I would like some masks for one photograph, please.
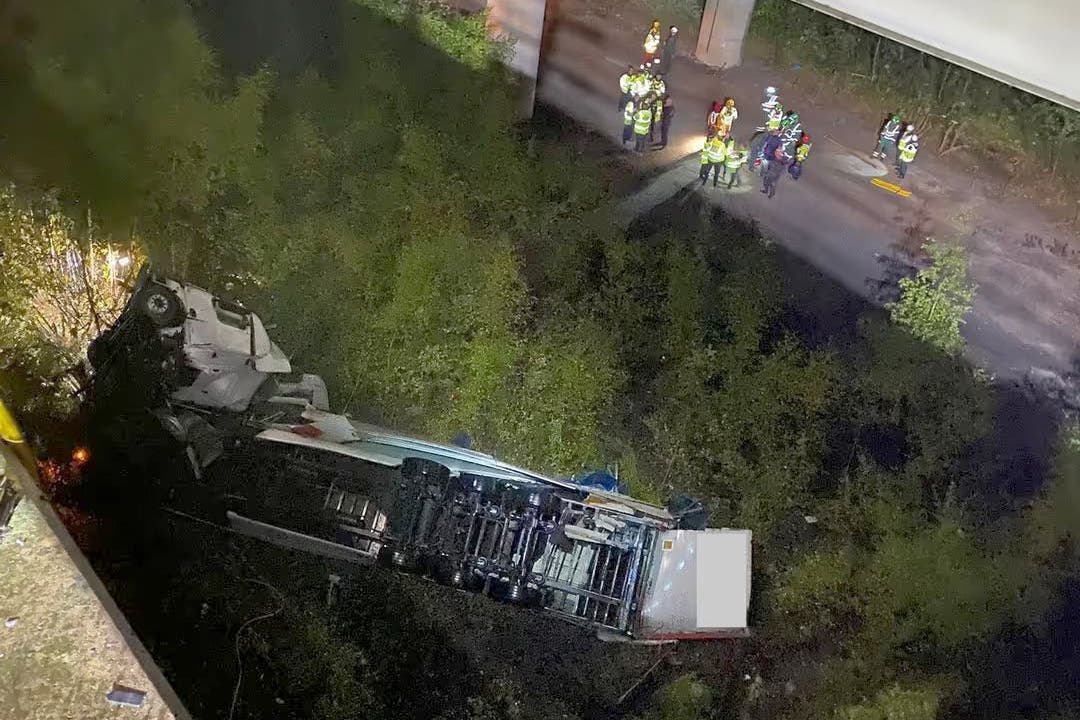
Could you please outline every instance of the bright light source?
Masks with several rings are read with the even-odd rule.
[[[118,266],[123,268],[127,267],[131,264],[131,260],[130,256],[126,255],[120,255],[116,261]]]
[[[72,454],[72,461],[78,465],[83,465],[88,461],[90,454],[88,450],[84,447],[77,447]]]

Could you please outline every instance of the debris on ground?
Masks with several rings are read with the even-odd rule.
[[[113,704],[137,708],[141,707],[146,697],[146,692],[124,686],[118,684],[114,684],[113,688],[110,692],[106,694],[106,700]]]

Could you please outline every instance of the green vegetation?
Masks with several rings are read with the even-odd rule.
[[[831,75],[840,88],[869,97],[882,113],[896,111],[916,124],[922,137],[936,136],[941,155],[965,148],[1007,164],[1025,158],[1051,178],[1080,176],[1080,113],[1022,91],[787,0],[758,0],[750,32],[773,47],[776,64],[796,61]]]
[[[697,29],[700,23],[703,7],[703,0],[642,0],[644,4],[662,24],[664,38],[667,34],[667,28],[672,25],[679,28],[683,43],[694,42]],[[642,38],[644,38],[646,28],[642,28]]]
[[[708,504],[714,525],[751,527],[755,535],[754,640],[744,643],[763,679],[763,686],[715,682],[735,669],[702,662],[661,690],[645,717],[711,717],[742,707],[751,718],[922,718],[982,711],[978,665],[1006,633],[1033,634],[1078,568],[1076,439],[1063,443],[1052,481],[1031,501],[987,497],[998,477],[991,443],[995,394],[949,351],[969,293],[960,256],[944,248],[929,270],[911,281],[897,311],[918,337],[870,312],[835,345],[811,344],[781,290],[786,284],[774,256],[745,226],[684,208],[667,233],[628,241],[607,222],[604,178],[535,127],[514,125],[510,88],[478,21],[390,0],[355,0],[342,5],[339,60],[332,71],[279,75],[270,67],[239,78],[224,75],[180,0],[106,0],[90,19],[72,0],[33,3],[19,98],[61,114],[72,133],[65,163],[23,150],[48,146],[39,136],[10,149],[9,167],[31,203],[7,199],[5,244],[26,228],[59,227],[77,246],[139,244],[165,269],[220,289],[225,277],[268,318],[297,364],[328,379],[333,400],[352,412],[440,438],[467,429],[480,447],[542,470],[567,474],[617,460],[640,495],[696,494]],[[252,617],[282,609],[244,632],[239,643],[264,680],[243,683],[237,717],[272,717],[277,702],[306,717],[395,716],[396,709],[439,706],[445,718],[587,716],[595,709],[551,690],[539,698],[531,677],[511,673],[547,636],[513,647],[496,674],[473,674],[448,696],[437,676],[462,677],[483,640],[442,642],[425,610],[437,601],[398,583],[339,614],[314,609],[318,570],[242,557],[222,572],[202,553],[187,549],[184,567],[155,569],[162,584],[121,583],[118,593],[173,625],[152,643],[177,685],[210,698],[231,697],[234,674],[193,666],[175,628],[196,628],[196,637],[229,657],[238,628]],[[34,295],[9,289],[0,310],[9,324],[23,316]],[[38,329],[4,345],[5,354],[30,356],[44,337]],[[1040,699],[1046,713],[1075,711],[1076,696],[1064,692]],[[31,256],[14,256],[28,288],[39,279]],[[285,597],[246,580],[265,572]],[[478,639],[509,621],[479,620]],[[24,208],[44,204],[50,213],[28,221]],[[1005,704],[995,717],[1019,717],[1022,709]],[[598,645],[588,655],[606,658],[620,651]],[[72,223],[92,206],[96,224]],[[511,612],[490,603],[473,614]],[[150,589],[170,587],[167,606]],[[521,628],[540,619],[521,612]]]
[[[0,188],[0,323],[0,384],[14,410],[21,416],[36,415],[52,419],[72,413],[75,406],[72,396],[80,384],[70,371],[84,357],[88,343],[114,321],[128,296],[122,284],[142,260],[133,244],[99,242],[95,237],[96,228],[89,214],[82,229],[63,212],[54,194],[49,193],[35,202],[17,197],[13,187]]]
[[[963,345],[960,327],[971,308],[975,293],[975,285],[967,279],[967,258],[964,248],[960,245],[929,240],[921,247],[931,261],[929,265],[920,269],[914,277],[902,278],[899,283],[901,295],[898,301],[889,305],[893,321],[910,329],[915,337],[948,353],[958,353]]]
[[[644,720],[695,720],[706,717],[712,703],[712,690],[692,674],[687,674],[679,677],[665,685],[657,694],[654,705],[644,717]]]

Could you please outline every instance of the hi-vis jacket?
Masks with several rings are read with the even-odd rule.
[[[902,139],[898,146],[900,150],[899,160],[902,162],[908,163],[912,162],[915,158],[919,148],[918,142],[909,138],[905,140]]]
[[[645,52],[651,54],[655,54],[659,48],[661,40],[660,33],[654,30],[650,30],[650,31],[645,38],[643,45]]]
[[[892,121],[890,120],[883,128],[880,134],[881,139],[895,141],[899,135],[901,130],[901,123],[898,121]]]
[[[649,131],[652,120],[652,113],[649,108],[645,107],[638,110],[634,116],[634,134],[639,135],[647,135]]]
[[[701,159],[701,164],[716,164],[725,162],[727,153],[727,149],[722,139],[715,135],[713,138],[706,140],[702,150]]]

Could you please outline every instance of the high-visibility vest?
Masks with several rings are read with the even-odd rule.
[[[619,83],[620,89],[622,93],[626,94],[630,92],[631,84],[632,79],[630,73],[624,73],[619,79]]]
[[[663,95],[666,94],[666,85],[662,79],[654,79],[652,85],[652,90],[659,95]]]
[[[651,85],[650,77],[645,73],[640,73],[636,78],[632,86],[632,92],[639,96],[644,96],[648,91]]]
[[[651,54],[655,54],[659,47],[661,40],[659,32],[651,30],[647,35],[643,44],[645,52]]]
[[[880,134],[881,138],[895,141],[900,132],[900,123],[891,121],[885,125]]]
[[[707,141],[705,147],[705,151],[708,156],[708,162],[716,164],[723,163],[726,157],[726,146],[720,137],[714,137]]]
[[[657,97],[654,105],[653,116],[653,121],[657,122],[661,121],[663,113],[663,100],[661,97]]]
[[[723,150],[717,150],[717,147],[724,148],[723,142],[719,138],[715,137],[705,140],[701,154],[701,165],[719,162],[724,160]]]
[[[804,162],[808,155],[812,146],[809,142],[805,144],[801,144],[797,146],[795,154],[796,159],[799,163]]]
[[[726,127],[730,128],[738,116],[737,108],[729,108],[725,106],[724,110],[721,111],[720,116],[720,122]]]
[[[914,160],[918,151],[918,143],[913,141],[908,140],[900,145],[900,160],[903,162],[909,163]]]
[[[634,133],[637,135],[647,135],[652,121],[652,112],[647,107],[639,110],[635,113],[634,120]]]
[[[774,108],[769,114],[766,125],[767,130],[774,130],[779,129],[784,116],[783,115],[783,111],[776,108]]]
[[[634,106],[632,102],[628,102],[624,110],[624,125],[629,126],[634,123]]]
[[[725,168],[730,171],[737,170],[746,160],[746,154],[730,149],[725,160]]]

